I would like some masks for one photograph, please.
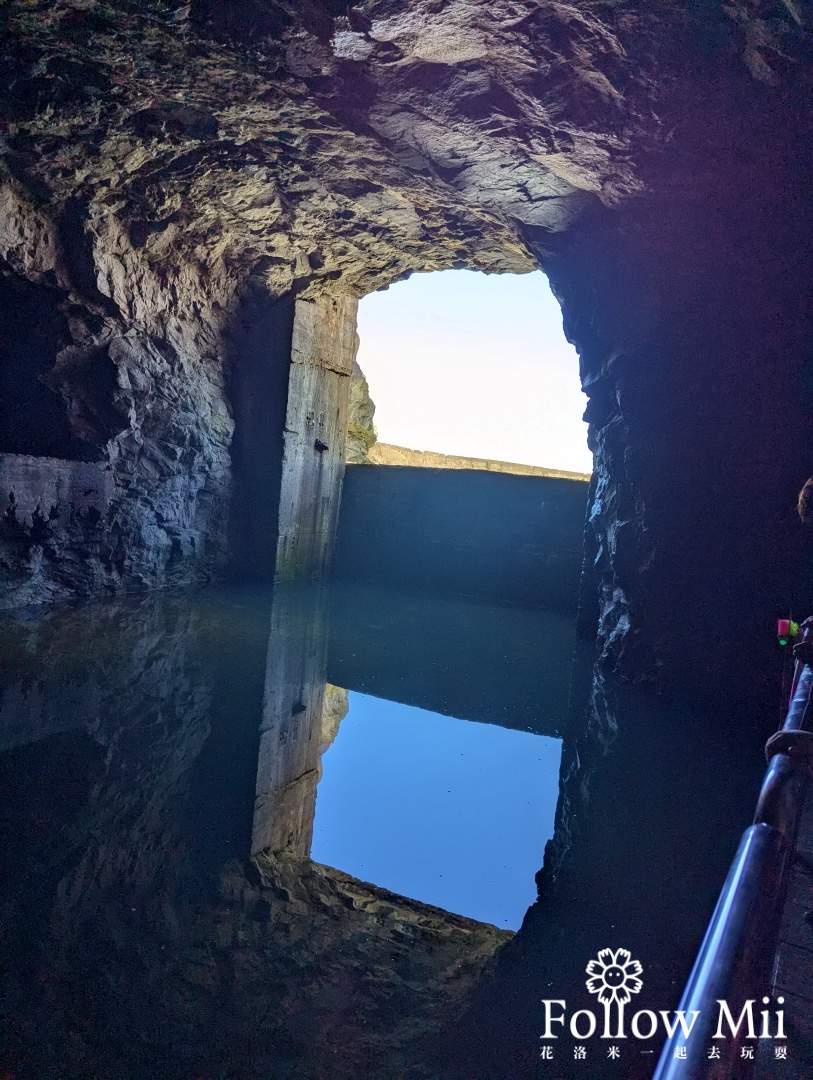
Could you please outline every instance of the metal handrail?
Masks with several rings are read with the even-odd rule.
[[[719,1002],[724,1000],[736,1021],[748,999],[755,1002],[755,1018],[762,1009],[777,1006],[762,1004],[769,992],[782,915],[800,819],[809,780],[808,761],[782,751],[771,758],[761,789],[754,822],[743,836],[679,1005],[689,1019],[693,1011],[699,1014],[687,1040],[680,1026],[665,1044],[652,1080],[750,1080],[758,1059],[740,1056],[748,1026],[742,1024],[737,1036],[714,1040],[720,1012]],[[809,707],[813,690],[813,618],[803,624],[803,660],[798,658],[792,698],[782,731],[811,731],[813,712]],[[719,1046],[720,1058],[709,1059],[709,1047]]]

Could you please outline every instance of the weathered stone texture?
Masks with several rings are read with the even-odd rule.
[[[357,302],[349,297],[323,297],[317,300],[299,300],[295,307],[279,508],[279,535],[276,560],[276,578],[287,581],[320,576],[329,564],[335,540],[344,471],[351,377],[358,341],[355,326]]]
[[[338,733],[341,722],[349,712],[349,694],[348,690],[327,682],[324,691],[322,713],[320,751],[320,755],[330,748]]]
[[[105,305],[105,284],[87,300],[60,259],[66,258],[58,233],[29,202],[27,207],[16,183],[9,181],[2,234],[6,266],[26,274],[28,318],[22,326],[6,320],[0,329],[4,350],[15,357],[17,385],[9,389],[18,396],[0,431],[2,449],[24,450],[28,460],[42,450],[65,459],[52,467],[56,476],[76,469],[70,459],[97,460],[109,472],[113,487],[102,513],[91,521],[50,514],[53,502],[32,523],[4,510],[0,556],[5,593],[16,601],[114,592],[123,587],[151,585],[209,576],[223,563],[232,422],[223,394],[223,370],[216,352],[217,333],[202,318],[187,324],[174,313],[156,313],[136,321]],[[39,437],[43,407],[57,402],[63,434],[51,424]],[[40,308],[52,313],[53,333],[43,336],[38,318]]]
[[[355,361],[351,375],[350,398],[348,416],[348,425],[346,449],[346,462],[357,464],[370,463],[371,459],[369,455],[371,448],[376,444],[377,434],[374,421],[375,405],[370,396],[368,383],[359,365]]]

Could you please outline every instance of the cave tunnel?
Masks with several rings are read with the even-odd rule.
[[[751,822],[784,692],[774,620],[811,613],[810,541],[794,509],[811,464],[811,18],[810,3],[635,3],[429,0],[161,2],[6,3],[0,12],[0,767],[11,872],[0,884],[1,1071],[13,1077],[443,1080],[650,1080],[666,1033],[613,1039],[550,1027],[550,1000],[604,1016],[592,979],[630,955],[631,1012],[675,1010],[741,835]],[[547,275],[577,356],[594,463],[591,479],[345,462],[360,299],[415,274],[453,270]],[[405,760],[421,753],[442,786],[441,739],[514,738],[519,760],[463,814],[506,859],[520,835],[538,849],[526,913],[504,924],[316,856],[323,832],[319,795],[338,776],[344,736],[379,701],[423,714],[366,772],[394,790]],[[764,995],[786,1001],[788,1035],[737,1059],[736,1075],[795,1080],[811,1071],[809,883],[802,870],[813,827],[803,818],[783,933]],[[556,743],[548,837],[498,815],[528,788],[526,737]],[[392,849],[406,842],[369,803],[349,832],[374,824]],[[496,541],[515,558],[504,579],[490,571]],[[460,510],[461,484],[481,514]],[[531,503],[548,508],[525,528]]]

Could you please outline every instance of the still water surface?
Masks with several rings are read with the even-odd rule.
[[[335,740],[322,758],[323,775],[318,785],[311,858],[398,893],[501,928],[518,929],[528,907],[536,900],[535,875],[542,863],[545,842],[552,836],[562,743],[558,739],[443,715],[353,692]]]
[[[585,964],[603,947],[626,947],[645,966],[644,1007],[674,1008],[742,830],[749,822],[764,763],[735,716],[730,723],[629,689],[602,726],[566,721],[568,694],[583,700],[589,657],[573,663],[573,616],[466,600],[344,587],[327,596],[287,590],[225,590],[30,612],[0,619],[0,1072],[19,1080],[458,1080],[603,1079],[601,1055],[571,1073],[572,1047],[560,1046],[551,1071],[539,1070],[540,1000],[551,996],[586,1006]],[[557,842],[571,844],[560,878],[527,914],[556,799],[559,752],[569,779]],[[631,1045],[607,1077],[636,1080],[646,1059]]]
[[[1,1064],[16,1077],[192,1078],[387,1077],[403,1075],[402,1050],[454,1014],[536,897],[535,882],[556,806],[561,733],[571,667],[573,622],[570,616],[411,594],[337,589],[331,598],[226,589],[24,613],[0,619],[0,916]],[[350,691],[346,716],[326,716],[324,690],[327,682]]]

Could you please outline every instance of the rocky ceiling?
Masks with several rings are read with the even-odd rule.
[[[497,0],[376,0],[358,4],[255,0],[12,2],[0,8],[3,159],[8,178],[2,249],[11,266],[32,273],[52,273],[89,297],[96,289],[126,317],[143,317],[166,305],[189,307],[195,283],[222,303],[248,275],[260,277],[275,294],[337,282],[360,295],[410,271],[464,265],[491,271],[524,271],[534,266],[547,241],[596,205],[612,206],[652,188],[656,179],[704,188],[714,161],[750,132],[732,123],[732,88],[750,84],[781,99],[787,78],[797,79],[810,44],[794,2],[660,2]],[[67,242],[53,244],[45,217],[19,225],[25,202],[48,216]]]

